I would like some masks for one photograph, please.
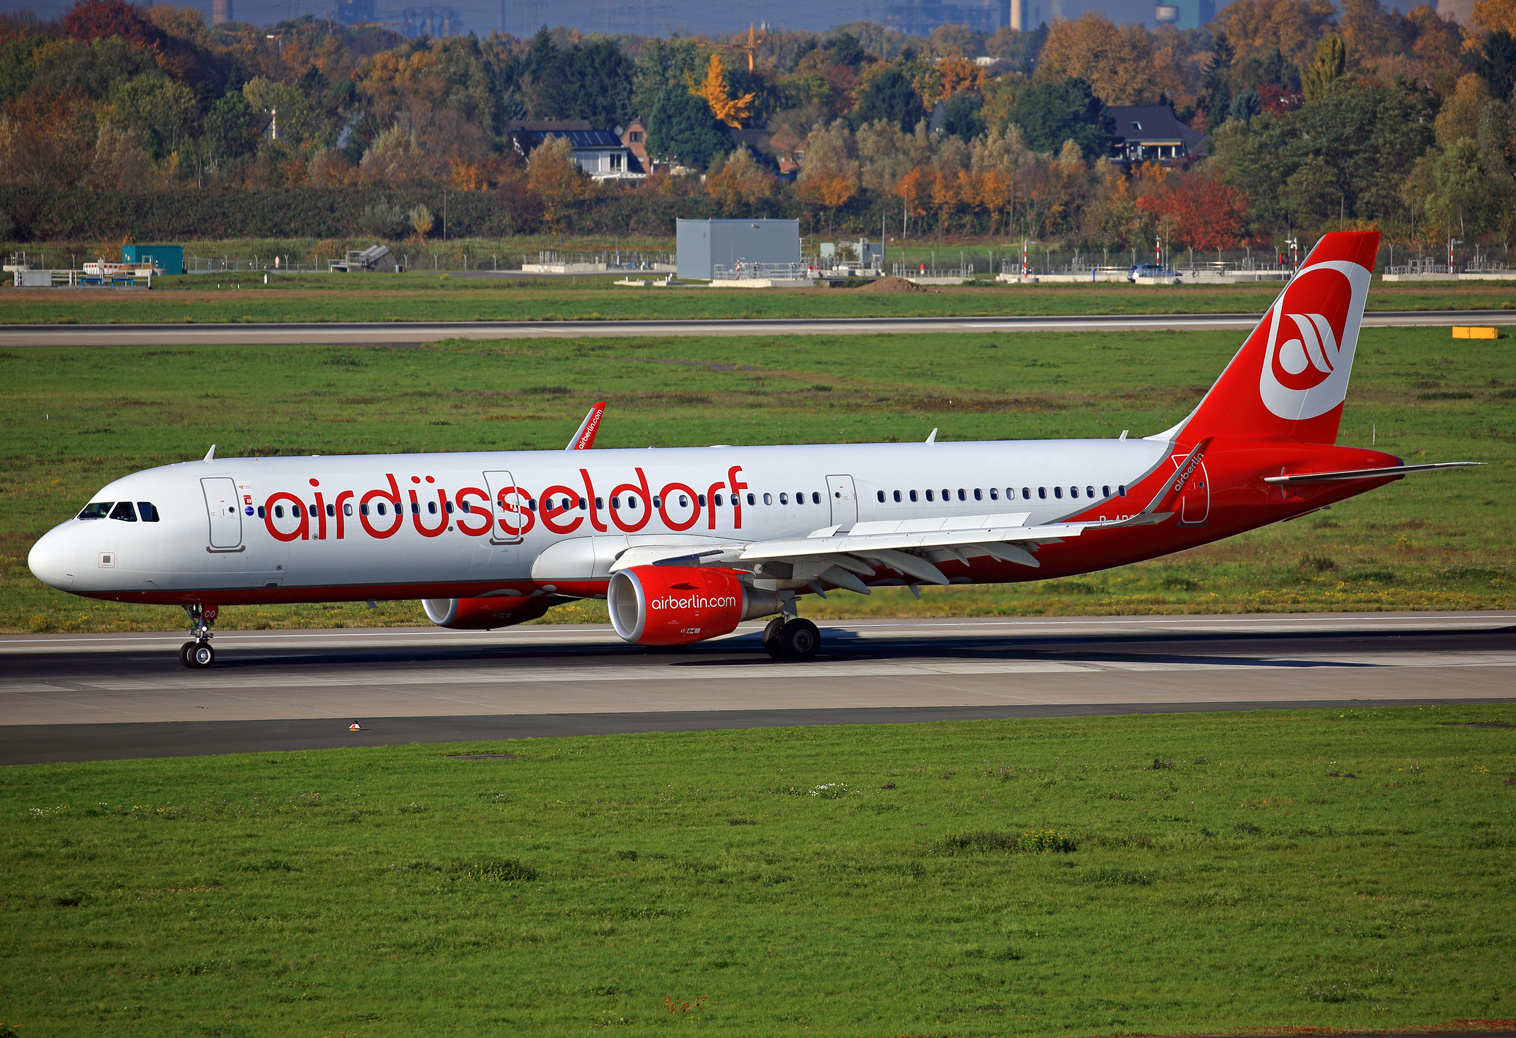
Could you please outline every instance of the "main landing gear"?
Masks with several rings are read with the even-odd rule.
[[[820,648],[820,633],[815,624],[806,619],[781,615],[770,621],[763,633],[762,641],[765,651],[775,660],[796,661],[808,661],[815,658]]]
[[[181,664],[187,668],[202,669],[210,667],[215,659],[215,653],[209,641],[213,636],[210,629],[218,614],[218,607],[213,604],[207,605],[195,604],[184,607],[192,622],[191,633],[195,640],[184,643],[179,652]]]

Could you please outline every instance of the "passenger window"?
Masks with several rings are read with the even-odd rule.
[[[772,495],[768,493],[763,494],[764,504],[766,505],[772,505]]]
[[[942,501],[949,501],[951,497],[949,489],[943,489],[942,494]]]
[[[928,488],[925,492],[926,501],[930,502],[934,500],[934,491]]]
[[[1062,492],[1062,488],[1055,486],[1054,490],[1054,494],[1055,498],[1061,499],[1063,495]]]
[[[383,516],[387,514],[386,504],[383,502],[377,503],[377,511],[380,516]]]
[[[1022,498],[1029,500],[1031,497],[1031,490],[1027,487],[1022,487]],[[1045,497],[1045,492],[1040,495]]]
[[[662,501],[661,496],[655,495],[652,500],[653,507],[658,508],[662,508]]]
[[[1075,486],[1070,488],[1070,496],[1073,498],[1079,498],[1079,490],[1077,486]]]
[[[723,506],[723,495],[719,493],[714,495],[714,502],[716,506]]]
[[[123,501],[116,504],[110,514],[111,519],[129,522],[137,522],[137,517],[131,502],[127,501]]]
[[[137,505],[140,518],[143,522],[159,522],[159,515],[155,506],[149,502],[138,502]]]
[[[703,494],[697,494],[697,503],[698,507],[703,508],[707,506],[706,496]]]
[[[635,510],[639,500],[634,496],[627,499],[626,503],[629,510]]]
[[[959,488],[957,492],[958,500],[961,501],[966,501],[966,493],[963,488]]]
[[[604,507],[603,499],[597,495],[594,500],[596,509],[603,509]]]
[[[1093,486],[1086,486],[1086,496],[1091,499],[1095,498],[1095,494]]]
[[[1102,496],[1106,498],[1110,498],[1111,494],[1109,485],[1102,485]]]
[[[352,516],[353,510],[351,503],[345,503],[343,506],[343,511],[345,516]],[[465,510],[468,508],[467,504],[465,502]]]
[[[335,508],[333,504],[329,503],[325,507],[326,513],[328,517],[335,517]]]
[[[587,502],[585,498],[581,497],[578,500],[578,509],[582,511],[587,510]]]
[[[974,493],[974,499],[977,501],[983,501],[983,491],[979,488],[975,488]]]
[[[788,504],[788,497],[787,493],[780,493],[780,502],[783,506]]]
[[[537,508],[537,500],[529,497],[527,502],[529,511],[536,512]],[[383,511],[383,504],[380,508],[382,515]]]
[[[366,502],[360,504],[360,515],[366,516],[370,514],[370,506]]]
[[[877,492],[877,498],[878,502],[883,503],[886,501],[886,496],[884,491],[881,490]]]
[[[78,514],[77,519],[97,519],[106,518],[110,513],[113,503],[109,502],[98,502],[89,504]]]
[[[257,506],[257,514],[260,519],[266,518],[266,512],[264,506]]]
[[[746,495],[747,504],[751,506],[756,504],[755,495],[751,492]]]
[[[613,496],[610,500],[611,508],[619,510],[620,504],[620,500],[619,496]]]
[[[449,501],[445,503],[445,509],[448,515],[453,514],[454,510],[453,502]]]
[[[902,499],[902,494],[898,489],[893,492],[893,498],[894,502],[899,503]]]
[[[998,492],[998,488],[990,488],[989,492],[991,500],[999,500]]]
[[[275,518],[284,518],[284,510],[282,505],[276,505],[274,508],[274,512]]]
[[[812,503],[819,505],[821,500],[819,492],[812,492]]]
[[[910,501],[914,502],[918,502],[918,492],[913,489],[909,491],[909,497]]]
[[[420,511],[419,502],[415,501],[411,501],[411,510],[413,515],[419,515]]]
[[[1044,487],[1038,487],[1038,495],[1039,499],[1046,499],[1047,495],[1046,488]]]
[[[1121,484],[1118,488],[1118,493],[1120,497],[1125,497],[1127,494],[1127,487]]]
[[[428,512],[433,515],[437,514],[437,505],[435,501],[428,501]]]

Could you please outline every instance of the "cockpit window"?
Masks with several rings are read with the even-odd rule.
[[[76,517],[82,519],[99,519],[108,517],[113,506],[112,502],[96,502],[88,504]]]
[[[111,519],[129,522],[137,522],[137,516],[135,511],[131,502],[127,501],[116,503],[110,514]]]
[[[137,502],[137,507],[139,515],[142,521],[155,523],[159,521],[159,515],[155,505],[150,502]]]

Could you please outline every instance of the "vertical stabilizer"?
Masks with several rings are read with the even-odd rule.
[[[1289,440],[1330,445],[1336,439],[1380,235],[1376,232],[1341,232],[1324,235],[1194,412],[1181,424],[1150,439],[1197,441],[1205,437],[1254,440]]]

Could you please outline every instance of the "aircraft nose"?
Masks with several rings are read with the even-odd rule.
[[[77,554],[76,543],[68,533],[61,529],[54,529],[46,534],[34,545],[29,554],[28,565],[35,576],[44,583],[59,590],[69,590],[75,578]]]

